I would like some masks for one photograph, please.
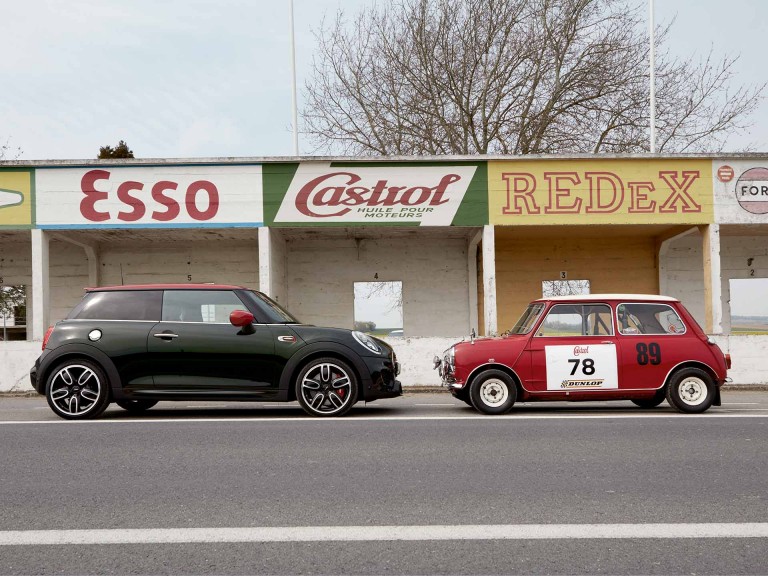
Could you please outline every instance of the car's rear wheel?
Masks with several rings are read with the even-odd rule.
[[[55,367],[51,372],[46,384],[46,398],[51,409],[60,417],[73,420],[80,419],[96,418],[105,410],[109,403],[109,384],[105,373],[99,365],[89,360],[79,358],[65,361]]]
[[[306,364],[299,373],[295,383],[296,396],[302,408],[309,414],[315,416],[340,416],[346,414],[357,400],[358,386],[356,375],[349,365],[337,358],[316,358]]]
[[[706,411],[713,403],[716,392],[716,385],[709,373],[697,368],[685,368],[675,373],[671,378],[667,386],[666,397],[670,405],[682,412],[689,413],[700,413]]]
[[[517,391],[514,381],[509,375],[499,370],[491,369],[480,373],[473,381],[470,388],[470,399],[474,407],[480,412],[493,415],[505,413],[511,409],[516,399]]]
[[[122,408],[132,413],[139,413],[147,410],[156,405],[158,401],[154,400],[143,400],[121,399],[114,402]]]
[[[641,408],[648,409],[654,408],[661,404],[665,399],[666,395],[664,389],[662,389],[654,396],[650,398],[638,399],[634,399],[630,401]]]

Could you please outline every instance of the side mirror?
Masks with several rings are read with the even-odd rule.
[[[243,310],[236,310],[230,313],[230,323],[234,326],[243,328],[253,324],[254,320],[254,316],[250,312]]]

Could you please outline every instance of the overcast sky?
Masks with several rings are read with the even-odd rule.
[[[94,158],[100,147],[126,140],[138,157],[278,156],[292,154],[288,0],[48,0],[0,0],[0,35],[4,52],[0,64],[0,144],[10,137],[10,145],[23,149],[22,159]],[[738,81],[757,83],[768,80],[768,68],[764,61],[768,2],[761,0],[656,0],[656,19],[660,24],[678,15],[669,46],[675,53],[705,55],[712,46],[717,55],[741,53]],[[310,67],[315,43],[312,33],[325,13],[331,19],[339,8],[352,14],[373,0],[295,0],[297,61],[300,91]],[[768,103],[763,103],[751,134],[732,140],[730,150],[752,143],[759,151],[768,151]],[[308,143],[300,139],[300,153],[312,153]],[[645,10],[648,0],[637,0]]]

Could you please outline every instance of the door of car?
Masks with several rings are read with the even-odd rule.
[[[185,391],[210,395],[273,394],[276,388],[276,378],[274,366],[274,339],[268,325],[253,324],[253,329],[244,329],[232,325],[228,318],[233,310],[248,310],[233,290],[165,290],[163,296],[162,320],[153,327],[148,338],[149,357],[153,366],[154,385],[157,392],[164,390],[175,392]]]
[[[615,390],[619,387],[620,350],[617,345],[610,305],[601,303],[559,303],[550,307],[529,343],[531,354],[531,378],[525,386],[532,392],[559,392],[564,393]]]
[[[656,389],[662,387],[667,375],[677,364],[691,359],[690,347],[685,344],[693,337],[695,345],[702,343],[687,328],[675,309],[667,302],[627,302],[616,305],[616,321],[619,345],[624,361],[622,368],[623,389]]]

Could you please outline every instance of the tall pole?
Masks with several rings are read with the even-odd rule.
[[[649,32],[650,54],[650,153],[656,153],[656,131],[655,120],[656,112],[655,89],[655,42],[654,19],[654,0],[649,0]]]
[[[296,76],[295,42],[293,0],[290,0],[289,5],[290,34],[291,54],[292,91],[292,113],[293,135],[293,152],[294,156],[299,156],[299,150],[298,140],[297,99]]]

